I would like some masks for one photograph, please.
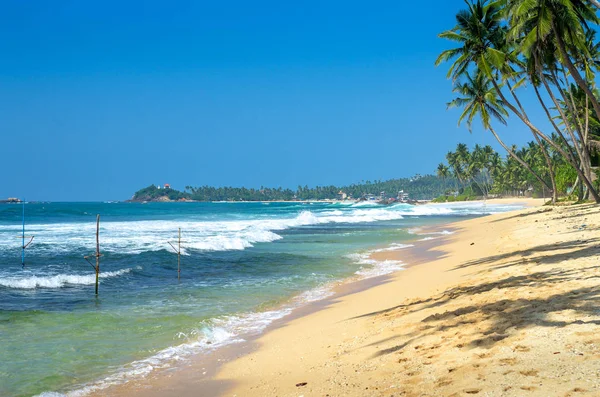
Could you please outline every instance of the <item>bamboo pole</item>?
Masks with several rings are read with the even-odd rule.
[[[97,214],[96,243],[96,265],[95,272],[96,270],[95,290],[95,294],[98,295],[99,276],[100,268],[100,256],[99,235],[99,228],[100,216],[101,215]]]
[[[84,259],[94,268],[96,277],[95,278],[95,294],[98,295],[99,285],[100,263],[100,257],[103,255],[100,253],[99,236],[99,230],[100,216],[101,215],[97,214],[96,227],[96,251],[94,255],[84,256]],[[93,256],[96,260],[95,266],[90,262],[89,258]]]
[[[22,253],[21,257],[22,261],[22,268],[25,268],[25,251],[27,247],[31,244],[34,238],[34,236],[26,236],[25,233],[25,199],[23,199],[22,204],[22,234],[18,236],[16,236],[22,240]],[[29,242],[25,243],[25,238],[29,238]]]
[[[180,280],[180,267],[181,247],[181,241],[182,243],[181,236],[181,228],[178,228],[178,237],[177,248],[170,242],[167,243],[172,247],[173,251],[177,254],[177,261],[178,267],[177,265],[178,280]]]

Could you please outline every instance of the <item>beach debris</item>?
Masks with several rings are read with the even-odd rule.
[[[471,242],[470,245],[472,246],[476,243],[473,242]]]
[[[307,382],[299,382],[301,383],[297,383],[296,386],[297,387],[302,387],[307,385]]]
[[[99,228],[100,216],[101,215],[97,214],[96,225],[96,250],[95,254],[88,255],[83,257],[95,270],[96,277],[95,280],[95,295],[98,295],[99,276],[100,270],[100,257],[103,255],[100,253],[99,242]],[[88,259],[94,257],[95,257],[95,265]]]

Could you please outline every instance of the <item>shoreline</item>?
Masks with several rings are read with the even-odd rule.
[[[417,266],[443,254],[434,249],[438,243],[449,236],[444,233],[432,240],[413,242],[418,244],[392,251],[372,252],[370,257],[388,261],[390,254],[397,254],[398,258],[392,260],[402,261],[402,268],[386,274],[363,278],[357,275],[334,281],[329,286],[323,287],[329,290],[329,296],[301,304],[292,308],[289,314],[275,320],[259,333],[239,334],[243,342],[225,345],[207,353],[193,355],[183,365],[159,370],[147,377],[132,380],[87,393],[84,396],[108,396],[115,397],[136,395],[152,397],[167,396],[196,396],[197,389],[201,389],[206,396],[231,395],[227,393],[232,386],[229,382],[215,378],[225,364],[257,351],[260,347],[259,340],[269,333],[285,327],[289,323],[325,310],[347,296],[354,295],[391,282],[395,274],[400,273],[412,267]],[[423,231],[436,233],[452,229],[453,221],[432,226],[422,227]],[[287,306],[290,302],[282,304],[279,308]],[[415,238],[421,236],[416,233]]]
[[[107,395],[114,396],[138,394],[149,395],[192,395],[191,390],[200,387],[210,395],[220,395],[226,392],[231,386],[228,382],[216,377],[223,365],[240,357],[245,356],[260,349],[258,341],[263,337],[274,331],[286,327],[289,323],[325,310],[347,296],[361,293],[365,291],[394,281],[396,275],[425,262],[433,260],[442,254],[434,249],[446,239],[448,235],[439,235],[428,241],[419,241],[419,235],[415,235],[415,245],[396,251],[383,250],[371,253],[371,257],[379,261],[392,260],[402,262],[402,270],[389,274],[357,280],[357,276],[334,282],[331,296],[293,307],[291,313],[275,320],[258,334],[238,335],[245,341],[223,346],[214,351],[189,358],[185,364],[173,368],[157,370],[145,378],[135,379],[123,384],[116,385],[93,392],[87,395]],[[509,204],[517,204],[532,206],[544,204],[539,200],[497,199],[494,203]],[[448,229],[451,223],[444,223],[434,226],[429,226],[422,229],[423,232],[433,232]]]
[[[569,207],[530,208],[521,211],[478,218],[455,223],[456,234],[445,237],[431,259],[390,276],[384,283],[356,294],[340,297],[325,309],[287,323],[255,340],[256,349],[223,365],[214,380],[228,387],[219,395],[234,396],[310,396],[337,395],[360,396],[480,395],[499,396],[595,396],[600,394],[598,363],[600,359],[599,267],[600,209],[592,204]],[[176,395],[193,395],[193,388],[183,385]],[[399,253],[393,252],[386,257],[392,258]]]

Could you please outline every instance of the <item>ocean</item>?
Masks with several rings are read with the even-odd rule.
[[[397,261],[378,262],[370,258],[371,253],[380,250],[403,250],[415,240],[437,236],[419,236],[419,228],[520,208],[516,205],[491,205],[479,202],[416,206],[401,204],[385,207],[367,203],[31,203],[26,205],[26,234],[36,236],[26,252],[26,267],[21,267],[21,204],[0,204],[0,385],[0,396],[60,395],[77,396],[147,375],[158,369],[171,367],[190,357],[242,341],[242,335],[258,334],[275,320],[287,316],[295,307],[330,296],[332,284],[347,278],[369,278],[401,270],[404,263]],[[94,295],[95,271],[82,257],[95,253],[95,214],[101,214],[100,234],[101,266],[99,296]],[[176,244],[179,227],[182,231],[181,279],[177,279],[177,256],[168,243]]]

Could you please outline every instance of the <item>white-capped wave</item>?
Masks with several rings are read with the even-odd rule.
[[[16,276],[0,277],[0,286],[17,289],[55,288],[61,288],[70,285],[91,285],[95,284],[95,274],[82,275],[62,274],[56,274],[58,275],[46,276],[36,276],[20,277]],[[100,280],[119,276],[130,272],[132,269],[123,269],[118,271],[106,272],[101,272],[99,276]]]
[[[364,253],[358,253],[347,255],[348,258],[361,265],[361,268],[354,273],[362,278],[370,278],[389,274],[403,269],[402,262],[398,260],[387,260],[379,261],[371,257],[372,251]]]
[[[184,340],[182,344],[166,348],[150,357],[127,364],[114,373],[103,379],[86,385],[76,390],[64,393],[48,392],[42,393],[38,397],[82,397],[91,393],[101,391],[111,386],[127,383],[131,380],[146,376],[155,370],[167,368],[196,354],[209,352],[227,345],[244,342],[247,338],[260,334],[272,323],[292,313],[294,309],[308,303],[323,299],[333,294],[330,285],[323,285],[311,290],[303,292],[292,299],[290,303],[279,309],[262,312],[255,312],[212,319],[187,333],[181,332],[176,335],[177,339]]]
[[[396,251],[401,250],[407,248],[414,247],[414,245],[412,244],[393,243],[388,246],[388,247],[376,249],[369,251],[373,253],[380,252],[385,252]]]
[[[184,244],[183,254],[188,254],[190,249],[208,251],[243,250],[256,244],[274,242],[283,237],[276,232],[304,226],[346,223],[351,224],[398,220],[406,216],[437,216],[474,215],[500,212],[520,208],[514,205],[489,205],[479,202],[421,205],[396,204],[389,206],[383,206],[369,202],[363,202],[349,205],[329,205],[311,211],[305,210],[293,215],[260,214],[248,215],[248,219],[235,219],[211,220],[205,219],[161,220],[106,222],[101,224],[101,250],[110,253],[135,254],[146,252],[163,250],[173,252],[168,242],[175,242],[178,228],[182,228]],[[28,249],[33,254],[54,254],[79,250],[83,254],[94,251],[95,223],[84,223],[32,224],[27,226],[28,233],[35,235],[36,239]],[[1,250],[18,250],[21,243],[11,235],[20,233],[21,225],[0,225]],[[10,234],[11,238],[1,238]]]

